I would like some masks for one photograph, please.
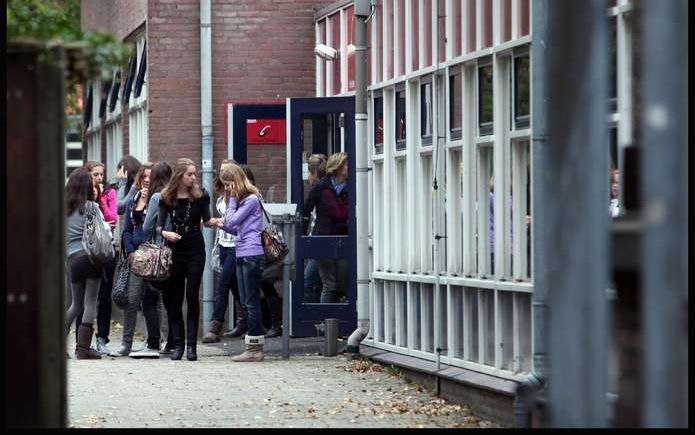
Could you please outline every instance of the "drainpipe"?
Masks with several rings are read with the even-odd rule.
[[[547,136],[547,89],[543,76],[546,66],[545,48],[548,42],[548,0],[534,0],[532,4],[531,82],[532,116],[532,187],[533,191],[532,214],[534,221],[532,234],[533,242],[534,269],[533,273],[535,285],[532,297],[533,313],[533,371],[516,387],[514,402],[515,427],[532,428],[532,412],[546,383],[548,366],[548,356],[546,335],[547,315],[547,286],[543,281],[547,273],[544,261],[544,242],[543,212],[545,205],[540,200],[545,197],[541,191],[543,187],[539,181],[544,167],[541,150],[546,146]]]
[[[200,0],[200,46],[201,119],[202,141],[202,168],[201,172],[203,187],[212,195],[212,188],[213,168],[212,164],[213,156],[213,145],[214,141],[212,123],[212,46],[211,23],[211,0]],[[208,263],[204,269],[203,278],[203,332],[208,330],[212,314],[214,301],[212,269],[209,264],[214,237],[214,229],[204,227],[203,232],[205,244],[206,258]],[[210,212],[212,216],[213,204],[211,200],[210,205]]]
[[[367,335],[370,329],[369,306],[370,279],[369,275],[368,204],[368,146],[367,135],[366,58],[368,50],[366,39],[366,19],[371,15],[372,5],[370,0],[355,0],[354,5],[356,24],[356,45],[355,49],[356,75],[355,102],[356,154],[356,202],[357,250],[357,329],[349,336],[346,350],[347,354],[359,354],[359,345]]]

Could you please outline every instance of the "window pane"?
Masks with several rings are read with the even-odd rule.
[[[609,131],[609,144],[610,164],[611,169],[615,169],[619,167],[618,157],[617,138],[617,128],[613,127]]]
[[[502,0],[501,5],[501,41],[504,42],[511,40],[512,8],[512,0]]]
[[[529,56],[523,56],[514,58],[514,84],[515,94],[514,98],[515,118],[515,127],[518,129],[529,127],[530,109],[530,93]]]
[[[375,45],[374,43],[375,53],[375,72],[374,83],[382,82],[382,72],[383,50],[383,42],[382,29],[383,21],[382,16],[383,10],[381,2],[378,2],[375,11],[375,15],[371,22],[374,27]]]
[[[478,85],[479,83],[478,104],[479,134],[482,135],[492,134],[493,128],[493,92],[492,69],[492,65],[487,65],[478,68]]]
[[[409,0],[411,3],[411,8],[412,14],[411,18],[412,24],[412,32],[410,36],[412,43],[412,70],[414,71],[419,69],[419,0]]]
[[[609,111],[614,113],[617,109],[617,17],[609,17],[608,26],[610,46],[610,62],[609,66],[610,70],[609,85]]]
[[[521,8],[521,36],[529,35],[530,31],[530,0],[520,0]]]
[[[386,28],[387,33],[385,37],[386,43],[386,75],[385,79],[387,80],[394,77],[394,5],[394,0],[385,0],[384,2],[386,18],[387,19]]]
[[[452,22],[453,28],[453,56],[456,57],[461,55],[462,39],[461,12],[461,0],[453,0],[453,12],[452,14],[453,18]]]
[[[493,28],[492,21],[492,0],[482,2],[482,43],[482,48],[487,48],[492,46],[492,32]]]
[[[405,148],[406,144],[406,99],[405,90],[396,92],[395,129],[396,145],[397,150]]]
[[[449,117],[450,133],[451,139],[457,139],[461,138],[462,118],[462,86],[461,73],[459,72],[449,77]]]
[[[467,4],[467,20],[466,25],[467,37],[467,41],[466,52],[468,53],[476,51],[476,0],[464,0]]]
[[[355,22],[354,7],[352,6],[345,9],[347,25],[347,58],[348,78],[347,91],[349,92],[355,90],[355,49],[354,51],[355,43]],[[366,71],[369,71],[368,66]]]
[[[330,45],[339,52],[341,51],[340,32],[340,14],[338,13],[330,17],[331,23],[331,27],[332,41]],[[339,57],[331,62],[333,70],[332,78],[333,82],[332,91],[332,95],[337,95],[341,93],[341,71],[340,73],[341,62]]]
[[[399,51],[398,66],[398,75],[402,75],[405,74],[405,56],[406,52],[405,19],[405,2],[401,1],[396,2],[399,8],[398,13],[398,36]]]
[[[420,86],[420,112],[421,116],[420,131],[423,145],[430,144],[432,143],[432,112],[433,108],[432,91],[432,83],[425,83]]]
[[[423,2],[424,10],[421,17],[424,39],[424,47],[421,48],[424,56],[424,61],[422,67],[426,67],[432,65],[432,0],[424,0]]]
[[[446,18],[445,1],[437,0],[438,6],[438,13],[437,17],[438,21],[438,50],[439,54],[438,61],[443,63],[446,59]]]
[[[383,97],[379,96],[379,97],[374,98],[374,134],[375,152],[379,153],[383,152]]]
[[[327,79],[326,71],[326,66],[327,62],[323,59],[319,57],[319,68],[322,75],[322,80],[319,84],[318,95],[327,95],[326,83]],[[326,20],[319,21],[319,43],[326,44]],[[319,74],[318,70],[316,74]]]

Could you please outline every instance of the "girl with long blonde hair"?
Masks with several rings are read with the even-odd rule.
[[[261,240],[261,233],[263,229],[262,209],[259,191],[248,178],[242,168],[234,163],[224,167],[220,174],[220,178],[229,194],[230,198],[226,212],[224,222],[218,225],[225,231],[235,235],[236,272],[237,282],[241,299],[248,321],[248,331],[245,339],[246,349],[242,354],[232,357],[232,361],[243,362],[260,361],[264,360],[263,347],[265,339],[262,324],[260,300],[260,289],[263,270],[265,266],[265,258]]]
[[[203,343],[212,343],[219,342],[222,328],[229,302],[229,292],[231,291],[234,298],[236,321],[230,319],[230,323],[235,325],[226,335],[237,337],[244,335],[247,330],[247,320],[242,307],[237,283],[236,272],[235,240],[233,235],[218,227],[216,243],[219,247],[219,260],[221,268],[218,285],[215,291],[214,305],[208,333],[203,339]],[[215,192],[218,196],[216,203],[216,208],[220,216],[225,216],[231,194],[222,181],[219,172],[213,183]],[[225,159],[221,162],[220,173],[233,162]]]
[[[200,222],[210,227],[218,225],[220,219],[210,217],[210,195],[198,184],[195,163],[189,159],[178,159],[174,167],[171,179],[161,193],[157,223],[157,233],[161,235],[172,248],[173,262],[167,290],[163,294],[175,344],[171,360],[181,360],[184,350],[184,329],[186,333],[186,356],[189,361],[197,360],[197,343],[199,316],[199,289],[205,263],[205,248]],[[187,326],[184,328],[182,309],[184,295],[187,302]],[[171,230],[164,230],[167,217],[171,224]]]

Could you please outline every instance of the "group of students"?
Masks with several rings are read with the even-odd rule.
[[[250,167],[226,160],[222,162],[213,186],[217,196],[216,207],[220,217],[212,217],[210,211],[210,195],[198,182],[196,164],[190,159],[179,159],[173,168],[164,161],[142,164],[130,155],[118,162],[116,182],[104,185],[104,164],[92,160],[71,172],[66,185],[67,207],[66,240],[72,302],[66,313],[65,326],[68,333],[72,322],[76,322],[75,358],[80,359],[98,359],[103,355],[141,357],[168,355],[175,360],[181,360],[185,350],[187,360],[197,360],[197,342],[200,311],[199,290],[206,261],[205,246],[200,225],[217,229],[216,241],[221,269],[209,331],[203,339],[204,344],[219,341],[231,290],[234,297],[237,315],[230,336],[245,338],[246,349],[242,354],[232,357],[232,361],[262,361],[265,338],[282,334],[281,303],[274,284],[282,274],[279,264],[267,266],[260,236],[264,228],[262,198]],[[87,207],[99,214],[115,234],[114,241],[120,241],[120,249],[130,264],[137,249],[143,242],[166,243],[172,248],[171,278],[163,282],[149,281],[129,272],[128,299],[123,316],[123,334],[120,348],[113,353],[108,349],[111,315],[111,297],[116,259],[100,266],[91,263],[82,243]],[[318,153],[310,157],[310,189],[303,211],[305,218],[304,233],[314,235],[346,235],[348,211],[347,198],[347,154],[337,153],[328,158]],[[346,260],[312,260],[305,269],[306,286],[316,288],[316,294],[304,302],[338,302],[345,294]],[[148,336],[145,346],[136,352],[132,349],[137,313],[141,307]],[[167,311],[168,334],[164,348],[160,350],[160,299]],[[263,327],[260,295],[262,291],[266,299],[272,327],[266,331]],[[91,347],[95,321],[97,325],[95,349]],[[187,305],[186,323],[183,318],[182,308],[184,297]],[[119,226],[119,215],[125,217]]]

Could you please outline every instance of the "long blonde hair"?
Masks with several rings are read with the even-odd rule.
[[[343,152],[339,152],[332,155],[328,158],[326,165],[326,174],[330,176],[334,176],[337,171],[341,169],[343,165],[347,164],[347,157],[348,159],[347,153]]]
[[[219,196],[224,195],[226,203],[229,199],[224,184],[220,178],[220,174],[224,167],[235,162],[234,160],[223,159],[220,165],[220,172],[215,177],[213,181],[213,188],[216,195]]]
[[[249,195],[254,194],[260,199],[260,192],[253,184],[246,175],[245,171],[238,165],[233,163],[224,166],[220,173],[220,179],[225,183],[229,183],[233,182],[236,188],[236,195],[237,201],[241,201]]]
[[[189,166],[195,166],[195,163],[191,159],[185,158],[179,158],[174,167],[172,175],[168,183],[161,193],[161,200],[170,207],[175,204],[178,188],[182,178]],[[195,201],[201,198],[203,194],[197,178],[188,191],[192,201]]]

